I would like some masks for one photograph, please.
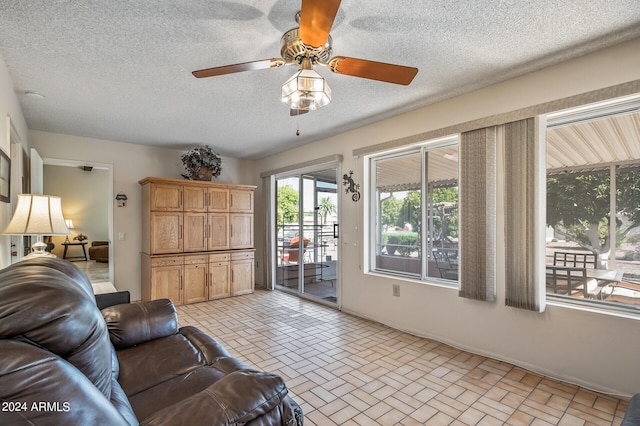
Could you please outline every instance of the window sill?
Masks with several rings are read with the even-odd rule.
[[[429,280],[422,280],[418,277],[407,275],[403,275],[399,273],[388,272],[382,271],[369,271],[364,274],[384,278],[391,278],[396,280],[439,287],[443,288],[447,288],[455,290],[459,290],[459,286],[458,282],[449,281],[436,278],[432,277],[429,277]]]
[[[606,315],[635,320],[640,320],[640,309],[636,308],[628,308],[620,305],[607,303],[608,302],[589,301],[553,296],[547,296],[546,301],[547,305],[589,312],[597,314]]]

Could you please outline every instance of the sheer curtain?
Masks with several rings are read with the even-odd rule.
[[[273,208],[271,207],[274,179],[272,176],[262,177],[263,198],[261,204],[264,209],[264,240],[263,263],[263,281],[266,289],[272,290],[274,289],[273,270],[273,257],[272,230],[274,222],[273,220]]]
[[[545,147],[546,121],[544,117],[527,119],[505,124],[505,254],[505,304],[509,306],[541,312],[545,310],[545,248],[544,243],[545,231],[546,201],[544,188],[546,184],[545,157]]]
[[[460,260],[460,297],[490,302],[494,302],[496,298],[496,187],[497,129],[493,126],[462,133],[460,141]]]

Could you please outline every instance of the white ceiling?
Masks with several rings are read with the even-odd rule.
[[[321,66],[315,69],[327,79],[333,91],[333,102],[324,108],[298,117],[290,117],[287,106],[280,101],[280,87],[296,70],[291,66],[202,79],[193,78],[190,71],[217,66],[280,57],[280,35],[296,26],[294,16],[300,8],[300,0],[188,1],[162,0],[149,1],[109,0],[4,0],[0,2],[0,53],[6,62],[30,129],[117,141],[187,149],[196,144],[209,144],[228,157],[258,158],[304,144],[504,80],[611,45],[640,36],[640,7],[637,0],[539,0],[530,2],[509,0],[427,1],[343,0],[332,31],[334,54],[417,67],[420,72],[409,87],[333,74]],[[46,96],[42,101],[24,96],[25,91],[36,91]]]

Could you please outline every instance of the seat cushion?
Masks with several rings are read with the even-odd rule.
[[[206,389],[226,375],[226,373],[216,368],[204,366],[191,371],[183,375],[177,376],[158,384],[151,388],[145,390],[129,397],[129,401],[138,419],[142,420],[163,409],[200,392]]]
[[[117,355],[120,367],[119,382],[129,398],[135,395],[169,380],[175,377],[184,375],[206,364],[205,358],[199,350],[180,334],[157,339],[125,349],[117,351]]]

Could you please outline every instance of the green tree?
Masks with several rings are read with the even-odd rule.
[[[418,189],[413,191],[409,191],[404,199],[396,225],[401,227],[408,223],[411,225],[413,230],[420,233],[421,217],[421,193]]]
[[[278,188],[277,197],[277,223],[279,227],[287,223],[297,223],[299,210],[298,211],[299,199],[299,195],[297,190],[292,187],[287,185]]]
[[[571,174],[548,177],[547,182],[547,225],[556,227],[568,240],[576,242],[584,248],[598,254],[603,261],[607,260],[611,251],[611,242],[608,230],[610,222],[610,192],[611,186],[608,170],[601,172],[594,172],[582,174]],[[616,174],[616,235],[618,242],[622,242],[630,230],[640,224],[640,170],[621,171]]]
[[[391,194],[388,198],[381,200],[381,225],[384,227],[395,226],[398,219],[400,215],[400,211],[402,207],[402,201],[396,198]]]
[[[433,202],[432,207],[432,217],[434,229],[434,235],[432,236],[435,240],[439,240],[443,243],[451,238],[458,237],[458,189],[455,185],[454,187],[439,187],[433,189],[432,198]]]
[[[440,203],[444,202],[451,203],[458,203],[458,190],[457,186],[453,187],[439,187],[433,189],[433,203]]]
[[[338,212],[336,206],[333,201],[330,197],[323,197],[320,201],[318,208],[318,214],[320,215],[323,226],[326,222],[326,217],[331,214]]]

